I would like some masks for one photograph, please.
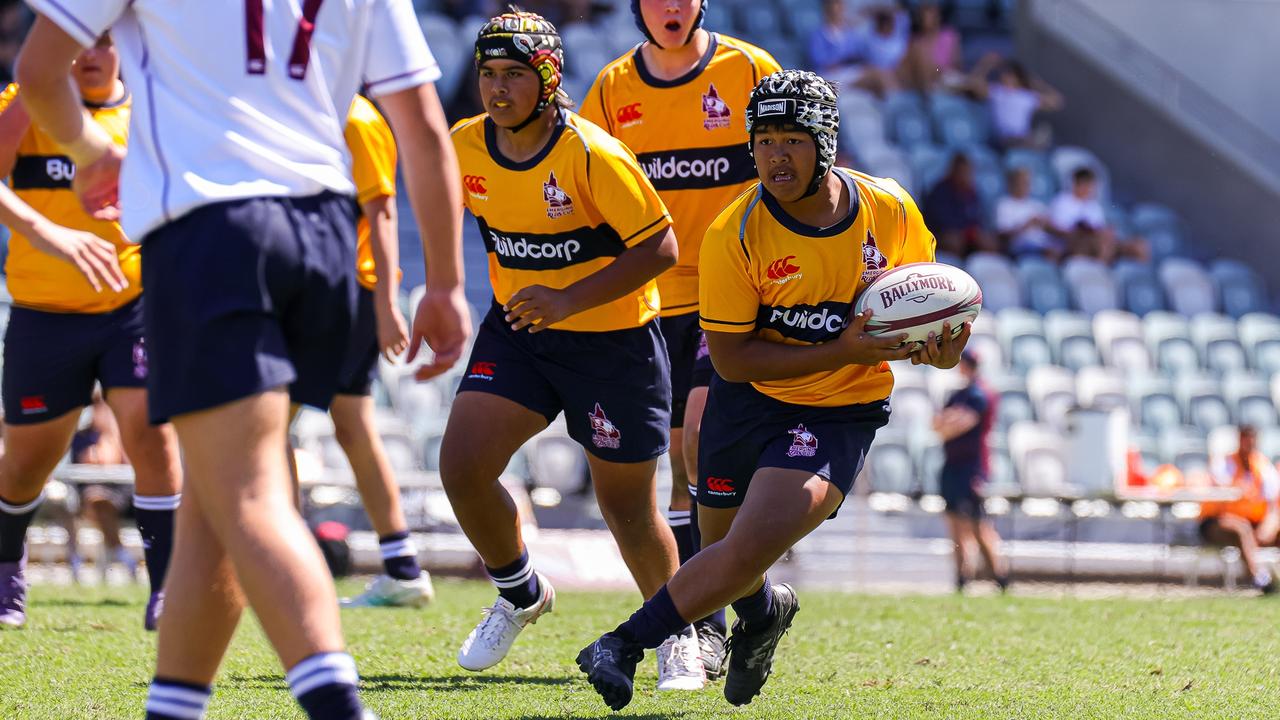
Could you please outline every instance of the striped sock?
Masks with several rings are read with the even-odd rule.
[[[667,512],[667,520],[676,542],[679,561],[682,566],[696,551],[693,542],[691,515],[691,510],[678,510],[669,508]]]
[[[319,653],[305,658],[286,673],[286,681],[291,692],[310,720],[362,720],[363,711],[357,692],[358,675],[354,661],[348,653]]]
[[[517,608],[527,608],[536,604],[540,596],[540,590],[537,577],[529,561],[528,550],[524,549],[516,561],[500,568],[491,568],[486,565],[486,572],[497,587],[500,595]]]
[[[380,550],[386,574],[393,578],[401,580],[414,580],[421,576],[421,570],[417,561],[417,549],[410,537],[410,531],[406,530],[385,536],[380,538]]]
[[[211,687],[190,683],[163,679],[156,676],[150,685],[145,710],[145,720],[202,720],[211,694]]]
[[[136,521],[141,538],[148,572],[151,593],[156,593],[162,589],[167,572],[173,543],[174,531],[174,516],[181,500],[181,493],[168,496],[133,496]]]
[[[45,496],[43,490],[38,497],[22,505],[13,504],[0,497],[0,562],[19,562],[24,555],[26,531]]]

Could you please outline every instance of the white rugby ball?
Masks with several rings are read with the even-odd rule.
[[[872,336],[906,334],[908,342],[926,342],[930,333],[941,334],[944,322],[950,322],[953,336],[961,333],[963,322],[971,322],[981,311],[982,293],[976,281],[964,271],[949,264],[926,262],[903,265],[883,273],[864,290],[855,302],[855,313],[860,314],[869,308],[873,313],[866,326],[866,332]]]

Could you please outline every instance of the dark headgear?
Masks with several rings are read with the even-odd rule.
[[[517,131],[528,125],[550,105],[562,98],[567,104],[568,98],[561,87],[563,72],[563,43],[555,25],[536,13],[513,10],[490,19],[480,30],[475,43],[475,63],[477,67],[488,59],[501,58],[510,59],[526,65],[536,72],[542,85],[539,101],[530,117],[513,129]]]
[[[812,72],[797,70],[783,70],[764,77],[752,91],[745,113],[749,150],[754,158],[753,128],[763,123],[777,123],[794,125],[806,131],[813,139],[817,148],[817,163],[805,197],[815,194],[823,179],[835,164],[840,120],[836,91],[829,82]]]

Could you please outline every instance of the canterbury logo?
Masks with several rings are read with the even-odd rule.
[[[767,277],[772,280],[780,280],[800,272],[800,268],[790,262],[797,256],[791,255],[772,262],[767,271]]]
[[[463,184],[466,190],[471,193],[481,195],[487,194],[487,190],[484,184],[486,180],[485,176],[471,175],[467,175],[463,177]]]
[[[470,374],[474,376],[480,376],[493,377],[495,370],[497,364],[493,362],[482,361],[478,362],[475,362],[471,368]]]
[[[624,125],[637,122],[643,117],[641,110],[641,103],[633,103],[621,107],[617,110],[616,117],[618,123]]]
[[[733,481],[727,478],[708,477],[706,484],[708,491],[715,493],[727,494],[734,492]]]

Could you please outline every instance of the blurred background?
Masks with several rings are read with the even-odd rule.
[[[877,2],[873,0],[709,0],[705,27],[761,45],[785,67],[806,67],[840,82],[842,164],[896,180],[915,196],[939,242],[939,260],[965,268],[983,287],[984,307],[972,339],[984,384],[1000,400],[990,439],[992,470],[985,497],[1016,579],[1235,586],[1241,562],[1235,549],[1203,546],[1197,528],[1211,501],[1232,497],[1232,479],[1213,475],[1215,462],[1237,451],[1239,425],[1256,427],[1258,450],[1273,464],[1280,460],[1280,328],[1275,292],[1280,285],[1280,88],[1259,56],[1280,22],[1280,3],[1240,0],[976,0]],[[891,424],[879,434],[857,491],[840,516],[798,547],[779,571],[814,585],[946,590],[953,580],[938,480],[944,453],[931,421],[964,380],[957,371],[897,367]],[[529,512],[531,542],[549,574],[573,585],[631,585],[593,502],[584,458],[559,421],[523,449],[504,477]],[[436,475],[440,435],[462,367],[430,384],[414,383],[410,367],[384,363],[376,390],[381,432],[392,456],[427,570],[468,574],[479,567],[454,522]],[[126,580],[139,543],[127,520],[116,541],[94,513],[75,521],[86,484],[128,485],[128,466],[70,462],[57,472],[45,523],[29,535],[34,560],[49,560],[49,577],[65,578],[86,557]],[[294,427],[309,520],[347,523],[356,567],[375,568],[378,553],[328,416],[308,410]],[[581,99],[601,68],[642,40],[622,0],[528,0],[521,5],[556,22],[566,43],[566,89]],[[471,56],[473,34],[499,4],[488,0],[416,0],[419,23],[445,73],[438,87],[453,121],[479,112]],[[417,232],[403,194],[400,212],[405,311],[415,307],[423,275]],[[31,15],[20,2],[0,3],[0,79],[6,79]],[[470,223],[465,236],[469,299],[478,320],[490,297],[483,244]],[[0,295],[0,329],[8,318],[8,295]],[[664,464],[658,493],[665,498],[670,479]]]

